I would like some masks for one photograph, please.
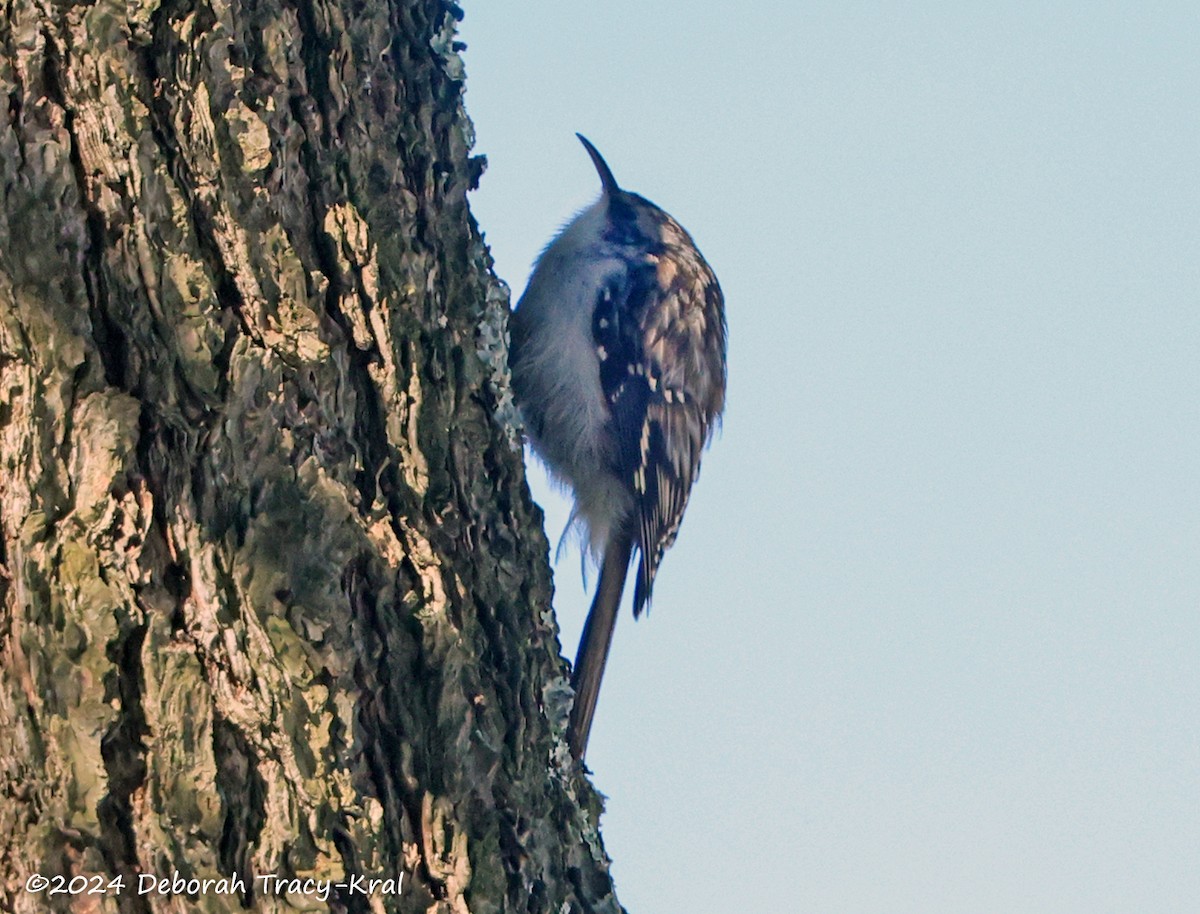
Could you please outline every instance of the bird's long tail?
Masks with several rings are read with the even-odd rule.
[[[615,628],[615,624],[632,551],[632,543],[630,537],[617,535],[612,538],[606,548],[596,593],[585,624],[573,670],[572,685],[575,695],[568,732],[568,741],[574,759],[582,760],[584,756],[606,661]]]

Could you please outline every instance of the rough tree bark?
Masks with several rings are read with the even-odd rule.
[[[547,548],[514,442],[503,364],[506,300],[465,198],[482,171],[461,104],[463,73],[454,38],[459,9],[443,0],[91,0],[6,0],[0,7],[0,827],[0,910],[148,911],[326,909],[309,888],[285,896],[257,877],[403,877],[402,892],[334,890],[327,906],[346,911],[618,911],[595,823],[599,803],[562,742],[568,695],[551,606]],[[124,877],[124,888],[91,895],[28,891],[30,875]],[[138,894],[140,873],[229,880],[199,892]]]

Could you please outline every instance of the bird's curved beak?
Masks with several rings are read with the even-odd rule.
[[[577,137],[586,149],[600,177],[604,194],[611,196],[620,190],[607,164],[601,155],[591,142],[581,134],[576,133]]]

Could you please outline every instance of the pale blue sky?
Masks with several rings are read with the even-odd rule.
[[[1200,911],[1200,6],[1193,4],[927,4],[505,3],[466,0],[467,107],[490,165],[471,204],[515,300],[541,247],[569,216],[597,196],[598,178],[573,132],[589,136],[623,184],[660,204],[690,230],[724,285],[730,328],[730,396],[723,433],[708,455],[678,542],[663,564],[650,617],[635,624],[626,608],[619,623],[587,760],[610,804],[602,825],[620,898],[632,914],[713,914],[735,910],[853,914],[1189,912]],[[556,568],[564,651],[572,657],[588,602],[573,554]],[[567,505],[538,483],[552,543],[565,523]]]

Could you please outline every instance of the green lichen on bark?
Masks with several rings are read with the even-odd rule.
[[[540,520],[524,482],[503,372],[505,299],[465,201],[482,170],[461,103],[463,73],[453,36],[458,9],[449,3],[101,2],[77,5],[11,0],[0,24],[0,569],[0,909],[71,910],[72,899],[25,892],[29,874],[125,876],[126,892],[87,899],[101,910],[289,910],[326,904],[262,892],[254,875],[341,878],[354,873],[405,879],[401,896],[334,894],[335,910],[618,912],[595,824],[597,801],[561,743],[565,689]],[[138,874],[207,878],[240,874],[250,888],[240,895],[136,895]]]

